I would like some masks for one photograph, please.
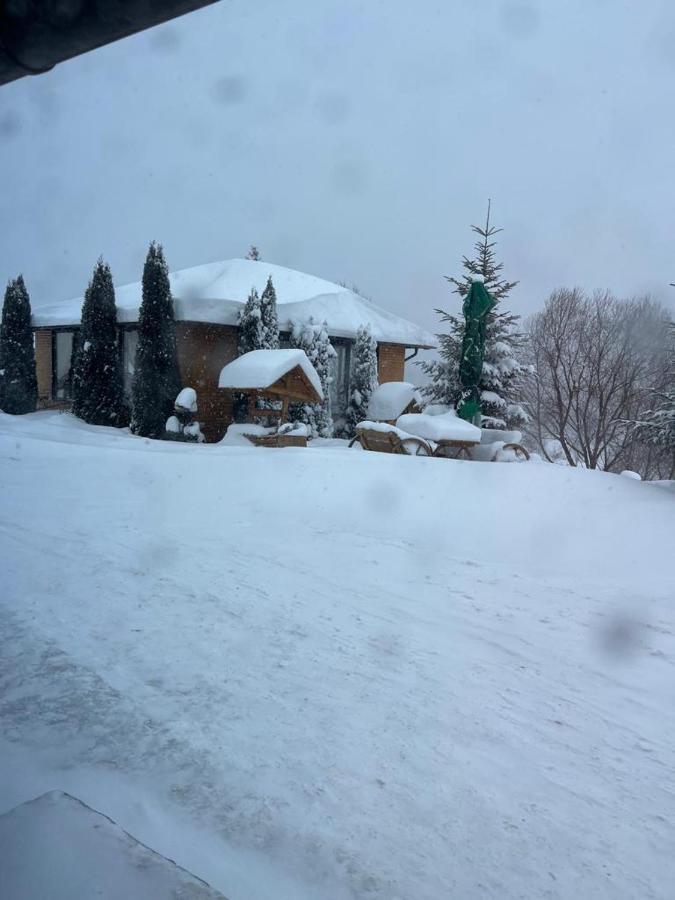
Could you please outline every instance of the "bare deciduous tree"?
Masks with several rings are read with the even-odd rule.
[[[528,384],[528,401],[532,417],[529,434],[548,461],[552,461],[551,442],[558,442],[569,465],[612,470],[631,467],[649,476],[654,475],[655,455],[638,440],[630,424],[644,406],[645,396],[663,376],[666,355],[663,337],[666,331],[667,315],[662,307],[648,298],[621,302],[606,291],[587,296],[580,288],[553,291],[543,310],[532,317],[529,323],[531,361],[537,374]]]

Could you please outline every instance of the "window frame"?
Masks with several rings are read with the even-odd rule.
[[[50,398],[52,402],[59,403],[72,403],[72,382],[70,382],[69,393],[67,397],[57,397],[58,385],[58,369],[57,338],[58,334],[67,333],[71,333],[73,343],[76,335],[80,330],[80,326],[57,326],[51,328],[51,379]],[[68,372],[70,376],[70,361],[69,359]],[[72,342],[70,357],[72,358]]]
[[[126,400],[130,400],[131,396],[131,388],[133,380],[133,375],[127,391],[127,374],[125,364],[125,335],[129,332],[135,332],[138,334],[139,329],[138,322],[127,322],[123,323],[118,323],[118,353],[119,363],[122,375],[123,389]]]

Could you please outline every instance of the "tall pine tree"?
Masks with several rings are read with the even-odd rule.
[[[337,354],[328,337],[327,323],[316,323],[312,317],[304,324],[291,324],[291,346],[304,351],[316,370],[322,385],[324,400],[313,404],[301,403],[291,404],[288,419],[305,423],[310,431],[310,437],[320,437],[329,438],[333,436],[333,421],[331,411],[330,391],[332,360]]]
[[[520,401],[519,384],[532,370],[518,358],[524,349],[525,336],[517,330],[520,317],[501,310],[500,306],[518,282],[509,282],[502,277],[503,263],[496,261],[494,236],[502,230],[490,225],[490,203],[488,209],[485,227],[472,226],[472,231],[479,236],[474,246],[474,258],[464,256],[462,262],[464,273],[458,278],[446,276],[446,280],[454,286],[454,292],[464,299],[473,279],[480,279],[497,303],[493,311],[488,315],[485,352],[480,385],[483,427],[501,429],[522,427],[529,419]],[[459,366],[465,323],[460,310],[457,315],[437,309],[442,322],[448,324],[448,333],[438,334],[440,359],[419,364],[431,381],[424,389],[424,393],[431,402],[452,405],[457,404],[461,391],[459,380]]]
[[[135,434],[158,438],[164,435],[166,420],[173,411],[174,401],[181,388],[181,382],[176,349],[174,309],[170,289],[168,269],[160,243],[151,242],[144,266],[142,284],[142,301],[139,314],[138,335],[134,377],[132,385],[132,413],[131,428]]]
[[[279,331],[276,294],[271,275],[270,275],[260,298],[261,304],[261,314],[262,340],[261,349],[279,349]]]
[[[5,294],[0,327],[0,409],[7,413],[16,414],[25,414],[35,410],[37,403],[37,384],[33,336],[31,325],[31,314],[30,299],[21,274],[15,279],[9,281]]]
[[[256,261],[258,261],[261,259],[259,248],[255,245],[251,245],[245,259]]]
[[[120,426],[127,425],[120,355],[118,347],[115,296],[110,267],[99,257],[86,291],[82,310],[81,325],[77,341],[74,341],[75,361],[72,371],[73,413],[90,424]]]
[[[377,384],[377,343],[372,335],[370,325],[359,327],[352,351],[351,389],[346,412],[346,431],[349,438],[355,434],[356,425],[367,418],[367,410],[371,395]]]

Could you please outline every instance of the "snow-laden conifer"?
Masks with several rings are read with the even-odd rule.
[[[350,389],[345,418],[347,436],[353,437],[356,425],[367,418],[367,410],[371,395],[377,384],[377,341],[373,338],[369,324],[359,327],[352,350],[352,362],[350,384]]]
[[[527,422],[528,416],[523,406],[520,388],[522,381],[531,371],[528,365],[521,360],[526,338],[518,329],[520,317],[502,309],[501,304],[517,284],[502,278],[503,263],[496,261],[494,236],[502,230],[490,225],[490,205],[488,211],[485,227],[472,226],[472,231],[478,235],[473,258],[464,257],[462,263],[465,272],[458,278],[446,276],[447,281],[454,285],[454,291],[461,299],[466,295],[473,280],[480,279],[497,304],[488,316],[484,359],[480,384],[483,427],[499,429],[519,428]],[[429,402],[455,405],[460,395],[459,364],[465,324],[460,307],[455,314],[436,309],[442,322],[447,324],[449,331],[438,335],[440,359],[421,363],[422,370],[430,377],[430,382],[423,390]]]
[[[37,403],[37,384],[33,336],[31,325],[31,314],[30,299],[22,275],[8,282],[5,294],[0,327],[0,410],[12,414],[24,414],[35,410]]]
[[[120,426],[128,424],[125,405],[121,362],[118,344],[115,296],[110,267],[100,258],[94,269],[92,277],[85,293],[79,333],[73,343],[71,370],[73,401],[72,412],[89,424]]]
[[[260,298],[261,318],[261,349],[279,349],[279,330],[276,294],[271,275],[269,276],[265,287]]]
[[[291,404],[288,417],[293,421],[303,422],[308,426],[311,437],[321,437],[328,438],[333,436],[333,422],[331,413],[330,392],[332,360],[337,354],[329,340],[326,322],[318,323],[311,317],[307,323],[290,323],[291,345],[296,348],[304,350],[319,375],[324,395],[323,401],[312,404],[302,403]]]
[[[149,248],[144,267],[142,283],[142,301],[139,314],[138,333],[139,333],[132,390],[132,430],[137,434],[150,437],[164,437],[166,419],[171,414],[176,396],[181,386],[176,347],[174,311],[170,288],[168,270],[161,245],[153,241]]]

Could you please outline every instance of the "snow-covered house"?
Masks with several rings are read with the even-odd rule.
[[[199,398],[200,417],[208,440],[220,439],[232,417],[231,397],[218,389],[218,377],[223,366],[237,357],[238,316],[253,286],[261,293],[270,274],[276,291],[282,346],[288,338],[289,322],[305,323],[311,318],[319,322],[327,321],[329,335],[336,352],[331,390],[333,413],[339,417],[346,404],[349,393],[351,348],[359,326],[369,324],[378,345],[378,374],[380,382],[403,381],[406,351],[435,347],[435,337],[413,323],[391,313],[349,289],[313,276],[266,262],[246,259],[235,259],[198,266],[170,273],[170,281],[175,308],[177,345],[183,383],[196,388]],[[34,309],[33,320],[36,336],[36,355],[40,406],[67,405],[70,399],[69,376],[73,338],[80,322],[82,297]],[[115,288],[125,385],[129,390],[134,370],[138,315],[142,293],[141,282]]]

